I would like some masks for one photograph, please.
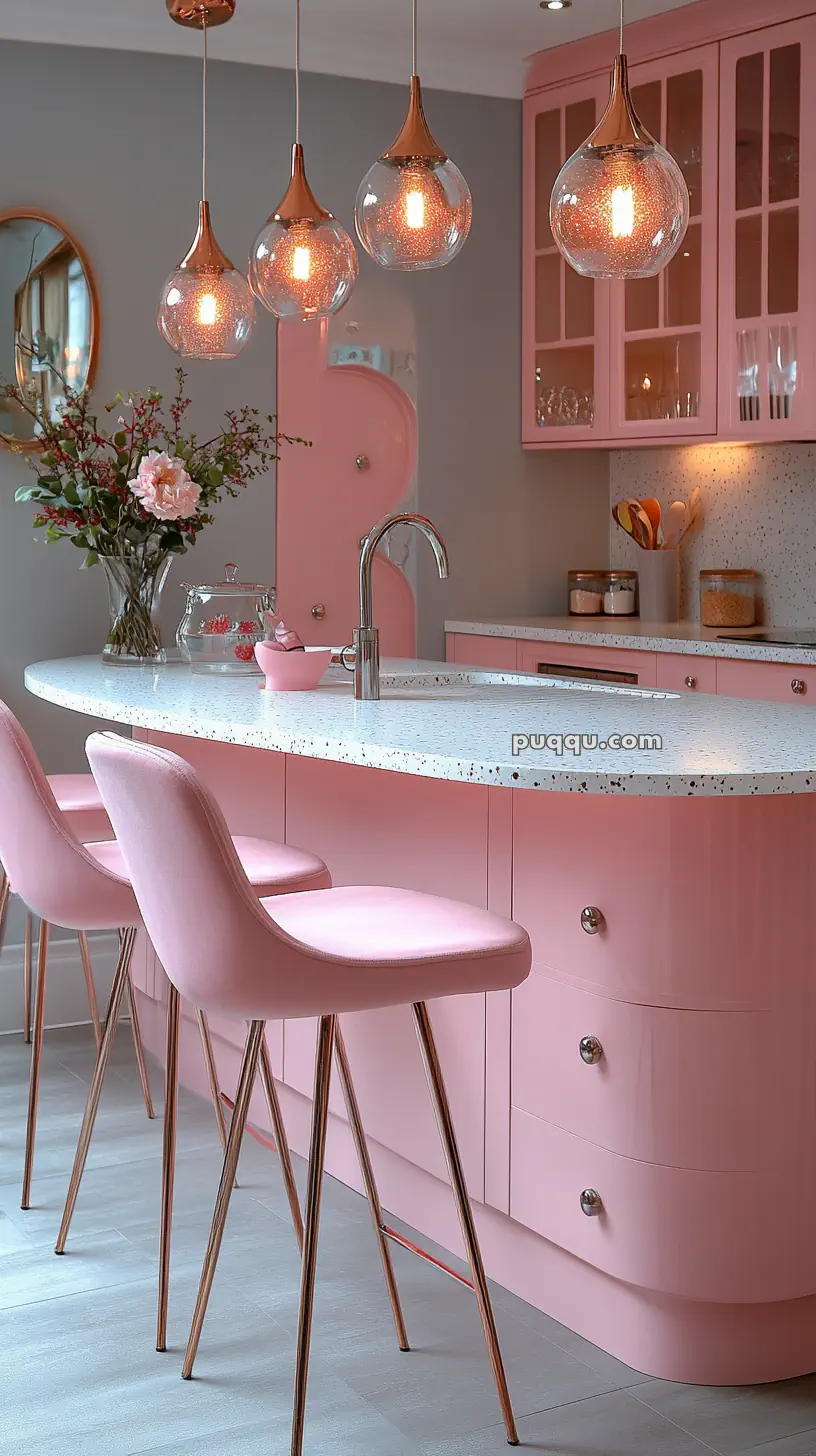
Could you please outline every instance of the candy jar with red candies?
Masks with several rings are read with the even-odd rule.
[[[237,580],[238,566],[229,562],[225,568],[225,580],[211,584],[183,584],[187,594],[187,606],[176,635],[177,644],[182,657],[194,672],[213,672],[231,674],[260,674],[254,655],[254,644],[266,636],[264,613],[275,613],[275,592],[273,587]]]

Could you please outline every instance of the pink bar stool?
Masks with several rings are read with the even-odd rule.
[[[226,1153],[183,1371],[190,1379],[221,1243],[266,1019],[319,1017],[297,1349],[291,1454],[301,1456],[331,1067],[339,1014],[410,1003],[456,1201],[509,1444],[519,1444],[486,1278],[441,1068],[425,1003],[427,999],[515,987],[528,976],[531,964],[530,938],[519,925],[471,905],[399,889],[358,886],[259,900],[246,879],[218,806],[191,767],[170,752],[103,732],[88,739],[87,754],[123,852],[146,926],[171,982],[197,1005],[250,1022]]]
[[[81,1134],[66,1210],[60,1235],[61,1252],[64,1247],[125,991],[130,985],[130,969],[135,937],[142,920],[117,842],[111,840],[84,846],[72,833],[22,727],[5,704],[0,702],[0,782],[4,786],[0,819],[0,855],[15,886],[25,901],[43,920],[38,967],[22,1207],[29,1208],[44,1022],[48,925],[53,923],[73,930],[120,930],[120,952]],[[261,839],[235,838],[235,848],[244,871],[264,895],[329,886],[330,876],[323,861],[305,851]],[[159,1329],[163,1330],[167,1304],[177,1098],[178,997],[172,993],[168,1006],[168,1063],[165,1106]],[[302,1223],[293,1170],[266,1045],[261,1050],[261,1073],[296,1234],[302,1240]],[[222,1141],[226,1146],[226,1132],[215,1064],[205,1014],[199,1011],[199,1024],[210,1086]]]
[[[48,781],[59,808],[66,817],[73,834],[83,843],[113,838],[112,830],[92,774],[60,774],[49,776]],[[27,1044],[31,1041],[33,939],[33,917],[30,910],[26,909],[24,940],[24,1039]],[[101,1038],[101,1028],[85,932],[78,932],[78,936],[91,1016],[98,1045]],[[0,941],[1,945],[6,912],[13,889],[5,871],[0,865]],[[133,1030],[138,1055],[141,1049],[138,1040],[138,1022],[133,1022]]]

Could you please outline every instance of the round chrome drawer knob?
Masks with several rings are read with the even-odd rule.
[[[807,691],[807,686],[805,681],[801,679],[796,678],[791,681],[791,688],[794,694],[801,695],[805,695]]]
[[[593,1035],[587,1035],[582,1038],[579,1044],[579,1050],[582,1060],[588,1065],[595,1065],[600,1062],[604,1054],[602,1045],[598,1038]]]
[[[355,465],[358,471],[364,471],[369,469],[370,465],[370,458],[364,454],[359,454],[355,460]]]
[[[320,603],[315,603],[311,609],[311,614],[315,619],[320,620],[324,619],[326,615],[326,609],[324,604]]]
[[[685,677],[685,686],[691,690],[695,689],[697,685],[697,681],[696,677],[690,675]]]
[[[594,1189],[584,1189],[580,1195],[580,1204],[582,1212],[588,1217],[598,1217],[603,1211],[603,1202],[599,1193]]]
[[[588,906],[583,909],[581,913],[581,925],[583,930],[588,934],[597,934],[603,927],[605,923],[603,914],[600,909],[594,906]]]

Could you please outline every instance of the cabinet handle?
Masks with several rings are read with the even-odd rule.
[[[581,925],[583,930],[588,934],[593,935],[598,933],[603,927],[605,923],[604,916],[600,909],[594,906],[588,906],[583,909],[581,913]]]
[[[598,1217],[603,1211],[603,1202],[601,1197],[597,1190],[589,1188],[582,1191],[580,1195],[580,1206],[583,1213],[588,1217]]]
[[[791,688],[794,694],[801,695],[805,695],[807,691],[807,685],[805,681],[796,677],[791,683]]]
[[[600,1062],[604,1054],[603,1047],[599,1039],[593,1035],[587,1035],[582,1038],[579,1044],[579,1050],[582,1060],[588,1065],[595,1065]]]
[[[369,469],[370,465],[370,460],[368,456],[364,454],[361,454],[356,457],[355,462],[356,469],[361,472]]]
[[[685,677],[685,686],[691,690],[695,689],[697,685],[697,681],[696,677],[690,675]]]
[[[320,620],[324,619],[326,615],[326,609],[324,604],[320,603],[315,603],[311,609],[311,614],[315,619]]]

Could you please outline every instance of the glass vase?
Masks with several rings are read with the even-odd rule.
[[[137,551],[131,555],[99,557],[105,569],[109,594],[110,628],[102,655],[102,663],[127,666],[154,665],[166,662],[166,653],[162,645],[159,618],[162,593],[172,561],[172,554],[146,556]]]

